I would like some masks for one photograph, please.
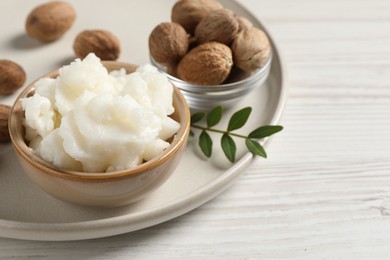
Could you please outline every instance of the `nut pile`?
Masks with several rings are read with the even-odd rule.
[[[267,35],[244,17],[240,16],[225,8],[216,0],[180,0],[172,7],[171,22],[163,22],[154,28],[149,37],[149,50],[152,57],[156,62],[167,67],[168,73],[190,83],[201,85],[218,85],[235,79],[239,79],[262,67],[269,57],[271,49]]]

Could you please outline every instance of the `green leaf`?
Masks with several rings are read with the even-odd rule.
[[[283,130],[283,127],[278,125],[265,125],[267,126],[262,126],[252,131],[248,136],[250,138],[254,138],[258,139],[270,136],[274,134]]]
[[[250,108],[249,106],[238,111],[233,114],[229,121],[228,128],[227,130],[229,131],[233,131],[238,129],[244,126],[247,121],[252,110],[251,106]]]
[[[221,120],[223,116],[223,110],[221,106],[217,106],[208,112],[202,112],[194,113],[191,117],[191,126],[190,135],[193,136],[199,132],[193,132],[192,129],[197,129],[201,131],[198,140],[198,145],[205,156],[210,157],[212,156],[213,142],[209,134],[210,132],[222,134],[221,141],[221,147],[225,155],[229,161],[234,162],[236,158],[237,148],[233,137],[241,138],[245,139],[245,143],[247,148],[252,154],[266,158],[267,156],[265,149],[258,141],[259,139],[270,136],[283,130],[283,127],[279,125],[268,125],[259,127],[251,132],[249,135],[245,135],[233,133],[232,131],[242,128],[247,122],[252,111],[252,107],[246,107],[235,112],[231,117],[228,124],[227,130],[225,130],[214,128]],[[204,119],[206,122],[206,126],[194,124]]]
[[[257,155],[262,157],[267,158],[267,155],[263,147],[257,142],[248,138],[249,139],[246,139],[245,143],[248,149],[252,154]]]
[[[207,114],[207,125],[208,127],[212,127],[219,123],[220,119],[221,120],[223,112],[223,110],[221,106],[218,106],[213,109]]]
[[[225,134],[224,134],[221,139],[221,146],[225,155],[231,163],[235,161],[236,149],[236,145],[233,139],[229,135]]]
[[[196,123],[202,120],[205,115],[205,113],[203,112],[199,112],[194,114],[191,116],[191,124]]]
[[[207,132],[203,130],[200,135],[199,138],[199,145],[202,151],[207,157],[211,157],[212,151],[212,147],[213,143],[211,138]]]

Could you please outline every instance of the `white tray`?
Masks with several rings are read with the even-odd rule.
[[[169,220],[192,210],[218,195],[234,181],[253,160],[253,156],[245,151],[243,147],[239,146],[238,153],[239,160],[234,164],[230,164],[224,157],[219,148],[219,140],[215,140],[215,148],[213,158],[207,161],[201,156],[195,145],[190,142],[183,160],[171,178],[160,188],[144,200],[123,208],[107,209],[89,208],[68,204],[51,197],[34,185],[24,174],[15,156],[11,144],[0,145],[0,237],[34,240],[74,240],[104,237],[134,231]],[[19,0],[0,2],[0,10],[7,10],[0,18],[2,34],[0,45],[0,58],[15,60],[24,67],[28,75],[27,83],[39,76],[70,62],[73,58],[72,45],[75,34],[84,29],[100,28],[108,29],[118,36],[122,44],[121,61],[138,64],[148,63],[147,39],[150,32],[158,23],[169,20],[171,8],[175,1],[133,1],[119,0],[114,2],[102,0],[94,1],[91,11],[90,1],[68,1],[77,9],[78,17],[76,23],[68,33],[58,41],[48,44],[40,44],[28,38],[24,33],[24,20],[30,10],[41,1],[36,0],[27,2]],[[278,49],[271,37],[274,52],[270,76],[264,87],[258,89],[225,114],[225,121],[220,124],[225,125],[230,113],[246,106],[253,107],[252,114],[242,133],[246,133],[258,126],[266,124],[278,124],[286,98],[285,74]],[[236,2],[228,0],[220,1],[223,5],[239,14],[247,17],[257,26],[265,29],[257,19]],[[17,94],[0,98],[0,103],[12,104]]]

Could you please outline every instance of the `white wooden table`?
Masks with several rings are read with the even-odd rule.
[[[34,242],[0,238],[0,259],[231,259],[390,259],[390,2],[386,0],[332,0],[328,1],[312,0],[284,0],[266,1],[239,0],[242,4],[251,10],[269,29],[279,46],[288,70],[289,96],[282,122],[286,129],[273,139],[267,150],[270,158],[256,160],[236,182],[231,188],[210,202],[187,214],[165,223],[139,231],[113,237],[73,242]]]

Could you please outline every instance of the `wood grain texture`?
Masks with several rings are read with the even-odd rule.
[[[215,199],[201,207],[172,221],[139,231],[114,237],[83,241],[67,242],[36,242],[0,239],[0,259],[227,259],[389,259],[390,255],[390,20],[390,0],[328,0],[285,0],[265,1],[239,0],[242,4],[250,9],[267,26],[281,49],[288,72],[289,97],[282,123],[285,128],[283,132],[274,137],[267,151],[269,155],[268,160],[258,159],[232,187]]]

